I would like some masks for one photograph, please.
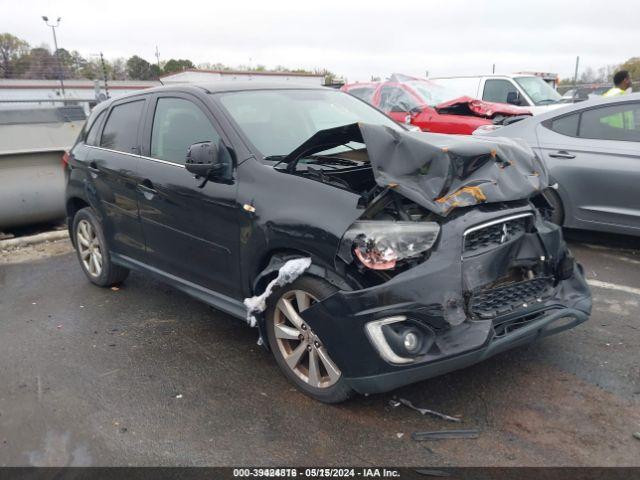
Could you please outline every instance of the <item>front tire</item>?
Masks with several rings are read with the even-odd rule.
[[[553,211],[549,220],[557,225],[562,226],[564,222],[564,218],[565,214],[563,205],[559,195],[555,190],[551,188],[547,188],[542,192],[545,198],[549,203],[553,209]]]
[[[123,282],[129,274],[129,270],[112,262],[100,222],[91,208],[87,207],[78,211],[73,220],[73,232],[76,251],[82,270],[91,282],[102,287],[108,287]]]
[[[308,307],[334,293],[337,289],[328,283],[316,277],[303,276],[291,283],[274,291],[266,311],[267,333],[269,344],[278,365],[285,375],[298,389],[317,400],[327,403],[338,403],[346,400],[353,395],[353,391],[346,383],[340,370],[330,357],[321,340],[304,321],[300,315]]]

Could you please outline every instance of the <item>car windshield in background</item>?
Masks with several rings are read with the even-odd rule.
[[[347,94],[331,90],[269,90],[234,92],[221,94],[220,99],[223,106],[248,139],[264,157],[276,158],[290,153],[318,131],[359,122],[388,126],[400,130],[404,129],[386,116],[367,104]],[[327,154],[362,147],[358,144],[339,147],[322,153]]]
[[[539,77],[516,77],[515,80],[537,106],[542,105],[547,105],[559,102],[562,98],[559,93],[555,90],[547,83]]]
[[[461,97],[462,95],[450,89],[430,81],[410,81],[405,82],[418,93],[426,104],[430,106],[436,106],[441,103]]]

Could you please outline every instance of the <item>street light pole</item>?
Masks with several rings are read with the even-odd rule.
[[[42,18],[45,22],[47,26],[48,26],[52,29],[54,42],[55,52],[56,57],[58,65],[58,73],[59,79],[61,86],[62,95],[63,99],[65,98],[64,77],[62,66],[60,60],[58,49],[57,38],[55,29],[59,26],[62,17],[58,17],[55,25],[49,23],[49,20],[47,16],[42,16]]]

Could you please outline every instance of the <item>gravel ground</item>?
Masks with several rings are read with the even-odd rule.
[[[572,233],[572,248],[594,286],[594,310],[591,320],[575,329],[495,357],[473,367],[416,384],[388,394],[357,398],[338,406],[322,405],[297,392],[279,372],[271,356],[256,344],[256,330],[165,285],[133,273],[120,289],[100,289],[86,282],[67,240],[7,251],[0,250],[0,465],[327,465],[618,466],[640,466],[640,441],[632,436],[640,430],[640,322],[637,313],[640,302],[640,258],[633,239]],[[463,417],[461,428],[479,428],[479,439],[414,442],[411,432],[452,428],[459,426],[420,415],[404,407],[392,408],[387,405],[392,396],[404,397],[421,406]]]

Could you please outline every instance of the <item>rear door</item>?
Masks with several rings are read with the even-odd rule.
[[[138,188],[140,215],[145,236],[148,261],[152,266],[164,272],[233,298],[241,298],[239,275],[239,232],[236,201],[237,184],[231,177],[226,183],[210,181],[200,189],[201,180],[196,180],[184,167],[186,152],[191,144],[203,141],[213,141],[219,144],[223,141],[221,130],[205,104],[192,95],[181,93],[156,94],[150,103],[145,122],[141,176]],[[226,148],[220,148],[221,154],[231,167],[231,156]]]
[[[147,100],[143,97],[134,97],[113,104],[105,114],[107,120],[97,119],[103,123],[93,137],[93,127],[88,136],[88,151],[85,161],[91,183],[90,194],[95,196],[100,206],[104,232],[111,249],[117,253],[137,259],[143,259],[145,254],[144,240],[139,219],[136,186],[139,180],[136,174],[136,167],[139,162],[140,140],[140,125]]]
[[[562,194],[569,198],[574,215],[579,222],[618,226],[632,233],[640,231],[640,196],[637,189],[640,184],[640,102],[621,102],[610,105],[591,108],[545,121],[538,126],[538,138],[542,154],[550,169],[550,173],[559,184]]]

